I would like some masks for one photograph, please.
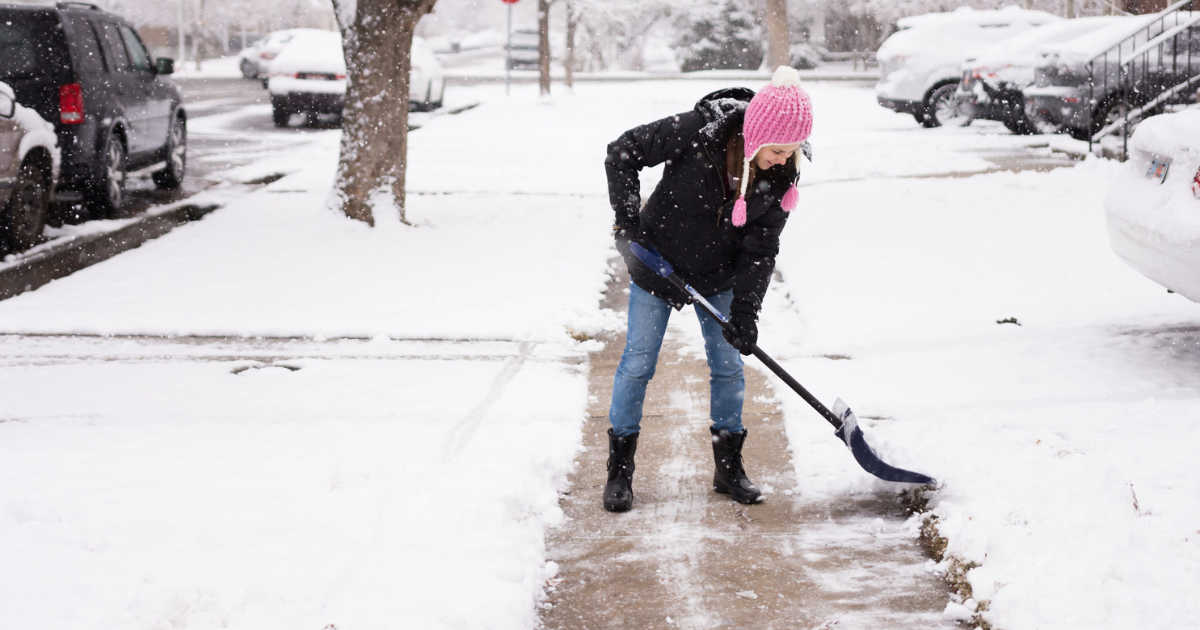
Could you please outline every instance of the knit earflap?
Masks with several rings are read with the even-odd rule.
[[[802,156],[798,149],[794,157],[796,165],[796,176],[783,197],[781,201],[781,207],[786,212],[791,212],[797,206],[799,195],[796,183],[799,179],[800,173],[800,167]]]

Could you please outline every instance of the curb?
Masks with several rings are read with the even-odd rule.
[[[105,260],[165,234],[185,223],[196,220],[217,209],[219,205],[206,205],[184,204],[170,210],[144,217],[130,224],[109,232],[78,236],[22,259],[12,266],[0,271],[0,301],[37,288],[82,269]]]

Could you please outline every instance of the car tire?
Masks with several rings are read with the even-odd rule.
[[[117,133],[111,131],[101,157],[102,161],[99,177],[89,188],[89,200],[97,215],[104,217],[114,217],[125,204],[127,155],[123,141]]]
[[[955,102],[955,94],[958,88],[957,84],[952,83],[943,85],[935,89],[929,97],[924,124],[927,127],[952,126],[964,126],[970,123],[970,118],[961,114]]]
[[[439,93],[438,99],[431,104],[430,111],[434,111],[443,107],[444,100],[445,83],[443,79]]]
[[[0,248],[6,253],[14,253],[23,251],[37,244],[41,239],[49,204],[46,172],[34,164],[23,164],[19,171],[17,180],[3,213],[3,219],[0,223]]]
[[[239,64],[239,68],[244,78],[249,79],[255,79],[259,78],[257,65],[247,59],[243,59]]]
[[[166,168],[152,174],[153,181],[158,188],[166,190],[176,190],[182,187],[186,170],[187,135],[186,126],[186,121],[182,116],[178,116],[172,124],[166,147]]]
[[[274,125],[277,127],[287,127],[292,113],[290,110],[278,104],[273,104],[273,108],[272,112]]]
[[[913,112],[912,115],[917,123],[923,126],[925,125],[925,115],[923,111],[919,112]]]
[[[1019,115],[1014,114],[1007,117],[1002,121],[1006,128],[1016,135],[1031,135],[1037,133],[1037,130],[1032,122],[1023,114]]]

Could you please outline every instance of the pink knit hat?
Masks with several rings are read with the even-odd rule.
[[[745,196],[752,161],[762,147],[768,146],[798,144],[803,142],[810,136],[812,127],[812,110],[809,96],[800,86],[800,78],[795,69],[781,65],[774,73],[771,83],[756,94],[745,111],[743,127],[745,151],[739,196],[734,206],[732,221],[735,226],[743,226],[746,221],[746,207]],[[798,202],[798,192],[793,183],[780,203],[784,210],[790,212]],[[795,161],[799,168],[799,155]]]

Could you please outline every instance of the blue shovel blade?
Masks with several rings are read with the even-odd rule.
[[[836,435],[847,445],[855,459],[864,470],[877,477],[887,481],[925,485],[936,485],[936,480],[929,476],[895,467],[881,460],[866,441],[862,430],[858,425],[857,420],[852,411],[839,398],[834,405],[833,412],[842,419],[844,425],[836,431]]]

